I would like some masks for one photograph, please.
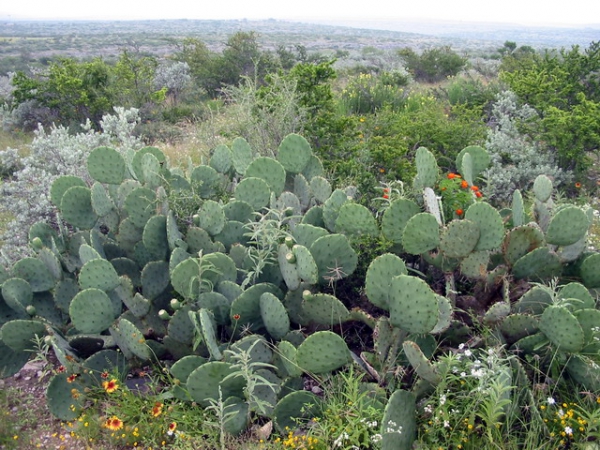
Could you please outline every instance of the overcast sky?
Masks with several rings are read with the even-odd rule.
[[[546,24],[600,24],[600,0],[504,0],[500,1],[466,0],[305,0],[301,1],[277,0],[149,0],[142,1],[123,0],[0,0],[0,19],[21,19],[25,18],[46,19],[177,19],[181,18],[198,19],[263,19],[270,18],[290,20],[325,19],[426,19],[495,22],[504,22],[535,25]]]

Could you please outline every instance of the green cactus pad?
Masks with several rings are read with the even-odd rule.
[[[498,324],[510,314],[510,304],[504,301],[500,301],[495,303],[487,310],[482,319],[483,323],[488,326],[492,326]]]
[[[430,333],[434,334],[438,334],[444,332],[451,326],[453,318],[453,313],[454,309],[452,304],[448,298],[438,295],[436,295],[438,302],[438,310],[439,314],[437,323]]]
[[[79,292],[72,300],[69,307],[69,314],[74,325],[80,332],[90,334],[97,334],[108,329],[115,319],[112,303],[108,295],[100,289],[91,288]]]
[[[283,294],[277,286],[269,283],[259,283],[247,289],[237,298],[232,303],[230,312],[232,321],[237,324],[238,327],[242,325],[248,325],[255,329],[263,326],[260,304],[260,297],[266,292],[273,294],[278,298],[282,298]]]
[[[392,278],[389,297],[390,317],[390,322],[408,332],[423,334],[431,332],[437,324],[439,314],[438,307],[438,300],[436,295],[425,281],[415,277],[406,275],[400,275]]]
[[[469,154],[471,158],[472,176],[474,179],[486,169],[487,169],[490,163],[490,155],[485,149],[480,146],[469,146],[462,149],[457,156],[455,163],[458,170],[461,174],[464,174],[462,164],[464,155]],[[469,184],[474,184],[471,180]]]
[[[504,228],[503,221],[497,210],[487,203],[483,202],[478,202],[471,205],[467,210],[465,214],[465,219],[476,223],[479,227],[479,239],[474,250],[478,251],[489,250],[495,250],[501,246],[504,236]]]
[[[319,331],[309,336],[297,349],[296,360],[299,366],[306,372],[314,374],[326,373],[338,369],[352,361],[350,352],[344,340],[338,335],[329,331]]]
[[[584,388],[592,392],[596,392],[600,390],[600,371],[598,371],[598,365],[592,358],[581,355],[573,355],[569,360],[566,366],[568,374],[577,382],[584,386]]]
[[[282,141],[278,148],[277,155],[277,159],[288,173],[296,174],[302,172],[310,160],[312,155],[312,150],[307,140],[303,137],[297,134],[289,134]]]
[[[37,320],[22,320],[18,319],[6,322],[0,329],[0,335],[4,344],[16,352],[31,350],[35,349],[34,341],[35,337],[43,337],[46,333],[46,326],[41,322]]]
[[[537,200],[541,202],[546,202],[550,199],[552,192],[553,187],[552,182],[547,176],[542,174],[537,176],[534,182],[533,187],[533,191]]]
[[[600,344],[593,338],[600,335],[600,310],[592,308],[587,309],[581,309],[577,310],[574,314],[578,321],[584,333],[584,342],[587,344],[593,343],[592,344],[598,345]]]
[[[349,201],[347,194],[341,189],[336,189],[328,199],[324,202],[323,207],[323,220],[327,229],[331,231],[335,231],[335,226],[338,216],[340,209],[343,205]]]
[[[234,261],[226,254],[219,252],[215,252],[203,256],[200,265],[202,274],[201,279],[213,287],[222,281],[236,281],[237,275],[237,269]]]
[[[439,225],[435,217],[429,213],[419,213],[409,219],[404,229],[402,236],[402,244],[406,252],[411,254],[418,255],[434,249],[440,244],[440,230]]]
[[[153,215],[145,224],[142,236],[142,241],[152,260],[157,261],[161,261],[166,260],[168,254],[169,248],[167,236],[167,217],[163,215]]]
[[[516,279],[526,278],[539,281],[559,276],[562,271],[562,265],[558,256],[547,247],[542,247],[534,250],[517,260],[513,267],[513,274]]]
[[[296,242],[300,245],[302,245],[308,248],[320,237],[328,235],[328,231],[323,228],[315,226],[308,224],[303,223],[295,226],[292,231],[292,235]]]
[[[198,403],[203,407],[210,407],[210,400],[219,400],[219,390],[222,398],[226,399],[232,396],[242,397],[245,383],[242,377],[233,377],[223,380],[236,371],[229,363],[218,361],[212,361],[202,365],[191,372],[186,381],[187,388],[193,400]]]
[[[308,290],[303,293],[303,300],[302,305],[303,317],[311,323],[331,326],[338,325],[350,319],[350,313],[343,303],[333,295],[322,293],[311,294]]]
[[[200,325],[203,341],[207,347],[212,360],[221,360],[223,356],[220,349],[216,334],[216,325],[214,322],[214,314],[203,308],[196,312],[189,312],[191,318],[193,315],[197,315]]]
[[[539,328],[539,320],[533,315],[516,313],[518,314],[511,314],[508,316],[500,323],[499,328],[506,340],[508,345],[511,345],[519,340],[538,332]]]
[[[512,205],[512,223],[513,227],[519,227],[525,224],[525,213],[521,191],[517,189],[513,192]]]
[[[455,220],[449,223],[447,227],[442,233],[440,241],[440,249],[445,256],[451,258],[462,258],[468,256],[474,249],[480,237],[478,224],[469,220],[465,219],[463,220]]]
[[[247,231],[243,223],[231,220],[230,220],[225,223],[223,230],[218,234],[214,236],[215,244],[217,245],[222,244],[228,252],[234,244],[239,244],[246,245],[249,239],[250,238],[246,235]],[[215,247],[214,251],[224,251]]]
[[[254,216],[254,210],[252,206],[248,203],[243,201],[237,200],[233,200],[228,203],[222,207],[223,212],[227,220],[240,222],[243,223],[253,220]]]
[[[331,185],[327,179],[323,177],[319,176],[314,176],[310,181],[310,189],[312,192],[315,199],[320,203],[325,203],[332,193],[332,189]]]
[[[90,152],[88,156],[87,163],[88,172],[93,179],[99,182],[109,184],[119,184],[124,180],[126,171],[126,164],[124,158],[119,152],[112,148],[106,147],[98,147]]]
[[[302,371],[296,362],[296,353],[297,351],[293,344],[287,341],[280,341],[277,345],[275,352],[287,376],[292,377],[297,377],[302,375]]]
[[[542,333],[560,350],[572,353],[576,353],[583,348],[585,341],[585,337],[584,332],[576,317],[564,306],[550,305],[544,311],[540,319],[539,326]]]
[[[323,208],[321,205],[317,205],[310,208],[304,215],[301,222],[303,224],[308,224],[317,227],[325,228],[325,224],[323,220]]]
[[[370,210],[364,206],[354,203],[347,202],[339,210],[335,225],[335,231],[342,234],[360,236],[379,236],[379,229],[375,218]]]
[[[305,391],[297,391],[284,396],[277,404],[274,410],[273,415],[275,426],[281,435],[286,435],[296,429],[304,423],[308,422],[314,417],[320,416],[322,412],[322,400],[311,392]]]
[[[304,169],[302,173],[306,179],[309,183],[314,177],[319,176],[324,176],[325,172],[323,165],[320,159],[316,155],[312,155],[308,163]]]
[[[65,421],[72,421],[79,417],[82,411],[86,399],[84,393],[85,387],[76,380],[70,383],[67,378],[72,374],[60,373],[53,377],[48,386],[46,392],[46,401],[48,408],[53,415],[59,419]],[[77,391],[74,396],[73,394],[75,389]]]
[[[527,292],[516,302],[513,305],[514,312],[519,313],[528,313],[540,315],[547,306],[553,303],[553,292],[544,286],[534,286]]]
[[[587,288],[591,289],[596,288],[600,288],[600,253],[595,253],[585,258],[581,266],[580,272],[583,283]]]
[[[64,313],[68,313],[70,303],[72,299],[79,291],[79,287],[76,281],[69,278],[65,278],[57,283],[54,289],[54,302],[58,309]]]
[[[20,351],[15,351],[8,347],[0,338],[0,379],[7,378],[19,372],[29,359],[32,353]]]
[[[202,165],[194,168],[190,176],[191,181],[194,186],[196,186],[201,197],[206,199],[213,197],[221,186],[223,181],[223,177],[216,170],[209,166]]]
[[[221,144],[216,147],[213,151],[212,155],[209,161],[209,165],[214,169],[220,173],[224,174],[230,171],[232,167],[233,163],[233,159],[231,150],[225,145]]]
[[[334,234],[321,237],[314,241],[310,247],[310,251],[313,256],[319,271],[319,279],[321,282],[328,283],[344,278],[352,274],[356,268],[358,263],[358,257],[356,253],[350,245],[346,236],[339,234]]]
[[[490,253],[487,251],[474,251],[466,257],[460,262],[460,269],[462,274],[473,279],[481,279],[487,276],[487,268],[490,261]]]
[[[410,218],[422,211],[416,203],[411,200],[405,199],[398,199],[393,201],[383,214],[381,227],[384,236],[388,239],[395,243],[402,243],[402,236],[406,225]]]
[[[77,186],[78,187],[87,187],[85,181],[78,177],[70,175],[64,175],[57,178],[52,184],[50,191],[50,197],[51,201],[55,206],[60,207],[61,205],[62,199],[65,193],[69,188]]]
[[[245,178],[249,178],[252,177],[264,180],[268,185],[271,191],[277,196],[281,195],[285,187],[286,173],[284,168],[277,160],[267,157],[259,157],[250,163],[245,172]]]
[[[206,200],[198,211],[199,221],[198,225],[213,236],[221,232],[225,225],[226,219],[222,206],[218,203],[211,200]]]
[[[57,281],[48,268],[43,262],[36,258],[26,257],[15,263],[12,270],[14,277],[26,280],[34,293],[47,291],[52,289],[55,285]]]
[[[149,347],[146,343],[145,337],[139,329],[130,321],[122,317],[121,317],[116,324],[110,327],[109,332],[125,356],[129,358],[133,355],[139,358],[143,361],[149,360],[151,356],[151,352]]]
[[[185,383],[190,374],[196,369],[207,362],[206,358],[196,355],[188,355],[177,361],[171,366],[170,371],[172,376],[176,379],[183,383]]]
[[[405,354],[412,367],[419,376],[435,386],[441,382],[441,377],[436,369],[423,353],[417,343],[408,340],[403,342],[402,346]]]
[[[194,299],[199,292],[200,265],[196,259],[189,258],[179,263],[172,271],[171,276],[171,282],[175,290],[186,299]]]
[[[301,279],[307,283],[312,284],[316,284],[318,281],[318,267],[309,249],[302,245],[297,244],[292,247],[292,253],[296,261],[296,268]]]
[[[190,306],[186,305],[175,312],[169,321],[167,331],[169,336],[176,341],[184,344],[191,345],[194,338],[194,325],[189,316]]]
[[[590,225],[586,214],[581,208],[574,206],[567,206],[559,211],[552,218],[546,231],[546,242],[554,245],[565,246],[573,244],[584,237]]]
[[[225,418],[223,422],[223,429],[228,435],[237,436],[244,432],[248,426],[250,418],[250,405],[239,397],[228,397],[223,404],[223,413]],[[258,389],[254,392],[257,393]]]
[[[394,254],[388,253],[379,256],[372,261],[367,271],[365,282],[365,292],[371,303],[382,309],[389,310],[389,294],[392,278],[398,275],[407,275],[407,269],[403,260]]]
[[[98,218],[92,207],[91,196],[91,189],[81,186],[73,186],[63,193],[60,205],[60,210],[64,220],[75,227],[85,229],[91,229],[95,225]]]
[[[290,249],[284,244],[280,244],[278,251],[278,263],[280,271],[288,289],[293,290],[298,289],[301,279],[296,266],[296,261],[294,256]]]
[[[10,278],[2,283],[1,288],[2,297],[8,306],[16,312],[22,314],[26,314],[26,307],[32,304],[33,300],[33,292],[29,283],[25,280],[21,278]]]
[[[79,283],[82,290],[93,288],[109,291],[115,288],[119,285],[119,277],[113,265],[109,261],[102,259],[94,259],[87,262],[82,268],[79,277]]]
[[[391,396],[385,409],[381,427],[382,443],[381,450],[411,450],[417,434],[416,411],[416,399],[414,394],[410,392],[402,390],[396,390]]]
[[[414,186],[419,190],[420,190],[426,187],[434,187],[437,181],[439,174],[439,170],[435,156],[425,147],[419,147],[416,152],[415,158],[415,162],[417,170],[417,174],[414,180]]]
[[[542,246],[545,244],[544,236],[540,229],[536,227],[526,225],[512,229],[505,237],[502,245],[502,249],[506,262],[510,265],[515,264],[518,259],[524,256],[529,252]]]
[[[244,175],[248,166],[250,165],[253,160],[253,153],[251,148],[247,141],[243,138],[239,137],[233,141],[232,146],[232,162],[235,169],[238,174]]]
[[[574,309],[592,309],[596,307],[596,301],[585,286],[576,282],[571,282],[561,287],[558,293],[558,297],[564,299],[572,299],[577,300],[572,302]]]
[[[215,321],[219,325],[228,325],[230,321],[230,309],[231,301],[221,293],[217,292],[206,292],[199,295],[197,304],[201,308],[207,309],[213,313]]]
[[[143,161],[144,155],[149,154],[153,155],[157,159],[159,163],[163,164],[166,163],[166,158],[163,152],[159,148],[155,147],[147,146],[149,147],[144,147],[138,150],[133,156],[131,164],[133,172],[137,179],[141,181],[141,182],[145,182],[144,176]]]
[[[249,177],[243,179],[236,187],[234,194],[236,200],[243,201],[251,205],[254,210],[259,210],[269,204],[270,196],[270,188],[266,181],[260,178],[254,177]]]
[[[110,197],[105,187],[101,183],[97,182],[92,185],[91,191],[91,204],[93,209],[97,216],[101,217],[105,216],[115,209],[115,205],[113,201]]]
[[[169,286],[170,280],[169,276],[168,263],[161,261],[153,261],[145,265],[141,275],[141,284],[144,297],[149,300],[153,300],[159,297],[165,290]]]
[[[149,219],[156,214],[156,207],[157,201],[155,192],[150,189],[143,187],[139,187],[130,192],[125,201],[124,207],[128,214],[132,224],[139,228],[143,228]]]

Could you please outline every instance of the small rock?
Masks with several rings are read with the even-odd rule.
[[[323,393],[323,389],[316,385],[311,388],[312,393],[316,394],[314,395],[319,395]]]
[[[24,377],[25,382],[26,381],[30,381],[32,377],[30,376],[26,376],[28,377]]]
[[[42,378],[44,374],[43,375],[43,371],[39,370],[41,371],[37,371],[36,375],[38,379],[39,378]]]
[[[20,372],[16,373],[13,377],[15,379],[20,379],[21,377],[22,376]]]

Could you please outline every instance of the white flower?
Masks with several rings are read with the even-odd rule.
[[[446,401],[446,395],[444,394],[443,393],[440,397],[440,405],[444,405]]]
[[[465,355],[465,356],[469,357],[473,354],[472,353],[468,348],[467,351],[466,349],[464,353]]]
[[[556,401],[554,398],[550,397],[547,398],[547,402],[549,405],[553,405],[557,402]]]
[[[463,344],[462,342],[458,347],[459,350],[463,350],[465,346],[464,342]]]
[[[449,428],[450,426],[450,424],[448,420],[444,420],[443,426],[445,427],[443,428]]]
[[[573,431],[571,427],[568,426],[564,428],[565,433],[568,435],[572,435],[573,433]]]
[[[371,440],[373,443],[377,443],[381,441],[382,437],[382,435],[380,434],[374,434],[371,438]]]
[[[478,369],[476,370],[472,369],[471,371],[471,375],[477,378],[483,377],[483,371],[482,369]]]

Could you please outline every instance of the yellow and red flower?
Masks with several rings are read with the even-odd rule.
[[[157,417],[162,413],[163,405],[162,403],[158,402],[156,402],[152,409],[151,413],[153,417]]]
[[[105,423],[105,427],[113,431],[117,431],[123,428],[123,421],[122,421],[116,416],[112,416],[111,418],[107,419]]]
[[[238,314],[234,314],[233,317],[234,320],[237,321],[242,317]]]
[[[78,376],[78,374],[73,374],[67,377],[67,382],[70,383],[74,382]]]
[[[175,431],[177,427],[177,426],[176,422],[171,422],[168,427],[168,429],[167,434],[171,436]]]
[[[115,392],[118,388],[119,386],[116,379],[112,379],[109,381],[105,381],[101,384],[108,394]]]
[[[580,182],[576,182],[575,185],[576,188],[579,189],[583,186],[582,185]]]

